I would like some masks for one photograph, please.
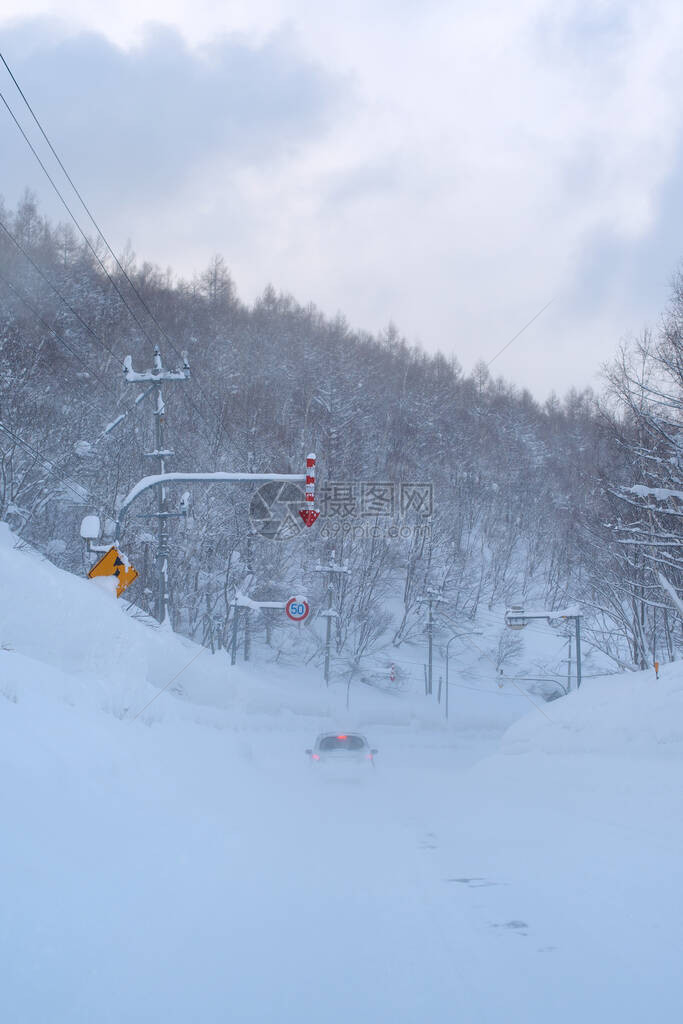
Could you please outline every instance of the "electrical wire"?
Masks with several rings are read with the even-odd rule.
[[[537,319],[541,316],[544,311],[551,305],[554,299],[551,299],[497,352],[486,364],[488,366],[509,348],[515,340],[520,337],[523,332]]]
[[[130,306],[104,263],[87,237],[65,199],[27,135],[17,118],[4,95],[0,89],[0,97],[11,117],[56,193],[77,229],[139,329],[146,341],[154,348],[154,343],[148,335],[143,325]],[[186,392],[184,396],[206,425],[209,426],[201,410]],[[134,287],[127,274],[121,268],[127,281]],[[112,251],[103,235],[101,236],[108,249]],[[0,52],[0,57],[7,68],[4,58]],[[170,348],[175,349],[169,339]],[[217,421],[220,425],[220,419],[217,415]],[[121,266],[117,259],[117,266]]]
[[[154,348],[154,344],[147,334],[142,324],[127,302],[110,273],[79,224],[63,196],[25,132],[11,108],[4,95],[0,89],[0,98],[10,114],[15,124],[28,145],[80,234],[123,303],[140,330],[145,339]],[[185,397],[207,426],[209,426],[202,412],[190,396],[185,393]]]
[[[162,695],[180,675],[204,653],[211,648],[201,646],[199,650],[168,682],[142,707],[132,716],[131,721],[136,721],[144,711]]]
[[[465,689],[473,692],[505,697],[513,697],[519,699],[527,697],[526,692],[514,693],[507,693],[503,692],[499,689],[486,689],[456,682],[449,680],[448,687],[455,687],[461,689]],[[416,675],[409,673],[404,673],[403,676],[408,678],[424,686],[424,679]],[[442,684],[445,686],[445,679]]]
[[[106,382],[104,378],[87,366],[83,358],[83,354],[77,350],[68,342],[44,319],[40,313],[24,295],[22,295],[18,288],[0,272],[0,279],[31,311],[42,325],[50,332],[53,337],[77,359],[82,367],[108,391],[110,391],[110,385]]]
[[[154,349],[154,342],[150,339],[141,322],[129,305],[109,271],[80,225],[59,188],[50,174],[41,158],[34,147],[4,95],[0,89],[0,97],[15,124],[34,156],[78,231],[81,236],[115,290],[145,339]]]
[[[1,51],[0,58],[39,130],[62,171],[86,213],[112,257],[116,265],[140,303],[152,320],[160,334],[167,342],[171,349],[178,358],[182,358],[182,354],[178,351],[170,338],[122,265],[65,166],[55,149],[43,126]],[[130,308],[102,262],[89,242],[66,202],[54,183],[10,108],[4,96],[0,93],[4,103],[57,193],[75,224],[129,311],[144,334],[144,329]],[[221,417],[198,382],[197,387],[216,417],[217,425],[220,429]],[[203,419],[203,414],[190,399],[192,405]]]
[[[124,365],[121,359],[92,328],[73,307],[62,293],[50,280],[4,224],[0,220],[0,227],[21,253],[41,277],[54,292],[94,339],[99,342],[119,365]],[[200,409],[190,400],[191,406],[201,415]],[[106,390],[110,390],[109,384]]]
[[[148,314],[163,337],[167,340],[174,351],[173,344],[153,313],[115,254],[102,230],[58,154],[15,76],[1,51],[0,58],[44,139],[94,227],[114,260],[117,267],[124,277],[141,304]],[[175,354],[180,356],[180,352]]]
[[[94,330],[73,307],[59,289],[51,282],[47,276],[1,220],[0,221],[0,228],[39,275],[58,297],[92,337],[123,367],[123,363],[121,359]]]
[[[43,325],[56,339],[62,345],[77,358],[88,374],[99,382],[109,396],[111,390],[111,384],[89,367],[86,363],[82,353],[78,351],[46,321],[26,297],[0,271],[0,279],[36,317]],[[120,362],[119,358],[93,331],[89,326],[70,305],[57,288],[53,285],[0,221],[0,226],[24,254],[40,275],[94,337],[101,342],[116,361]],[[110,424],[105,427],[92,445],[93,448],[109,433],[111,429],[132,412],[149,393],[149,391],[140,393],[132,403]],[[39,355],[41,350],[28,343],[22,337],[22,346],[27,344]],[[91,405],[91,410],[101,416],[101,410]]]
[[[545,671],[553,675],[559,674],[560,668],[564,669],[567,659],[562,657],[563,652],[570,634],[558,634],[561,638],[561,643],[554,653],[558,656],[553,660],[549,660],[541,663],[538,667],[539,671]],[[549,629],[535,628],[531,623],[524,628],[550,639]],[[488,615],[490,622],[498,623],[491,613],[480,613],[485,619]],[[557,633],[553,632],[554,637],[559,638]],[[554,627],[547,627],[552,630]]]
[[[541,713],[550,721],[554,721],[531,697],[527,692],[517,685],[514,677],[503,675],[500,677],[509,682]],[[473,647],[497,669],[495,662],[491,656],[477,644],[466,634],[462,634],[461,639],[468,643]],[[448,620],[448,616],[440,608],[439,615]],[[451,623],[454,628],[458,628],[455,624]]]
[[[39,462],[40,462],[49,473],[54,476],[77,496],[79,500],[79,504],[85,504],[84,499],[90,497],[97,497],[88,489],[83,487],[79,490],[74,482],[58,473],[54,466],[54,462],[37,449],[14,432],[0,420],[0,429],[9,435],[14,441],[25,449]]]

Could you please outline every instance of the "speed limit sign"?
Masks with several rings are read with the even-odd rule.
[[[292,597],[286,602],[285,609],[287,615],[292,621],[301,622],[307,618],[310,610],[308,602],[304,599],[299,597]]]

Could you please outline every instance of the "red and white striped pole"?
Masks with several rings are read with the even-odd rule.
[[[315,472],[316,458],[315,453],[309,453],[306,460],[305,497],[306,507],[299,512],[305,525],[309,527],[313,525],[320,513],[315,507]]]

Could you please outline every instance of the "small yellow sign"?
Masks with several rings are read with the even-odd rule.
[[[114,576],[118,577],[117,592],[117,598],[121,596],[126,589],[138,577],[138,573],[130,564],[126,564],[115,547],[111,547],[91,569],[88,574],[89,579],[99,576]]]

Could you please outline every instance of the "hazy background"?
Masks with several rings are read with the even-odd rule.
[[[1,49],[116,249],[130,241],[138,255],[189,277],[204,268],[215,251],[224,254],[242,297],[251,301],[268,282],[332,314],[342,310],[353,326],[375,331],[394,321],[411,342],[456,355],[468,371],[478,359],[489,360],[549,299],[551,306],[491,367],[544,398],[550,390],[593,384],[601,363],[612,356],[620,338],[658,320],[681,254],[683,61],[683,8],[676,2],[582,4],[567,2],[469,3],[347,2],[341,14],[303,0],[252,0],[248,3],[78,3],[5,0],[0,17]],[[0,192],[12,206],[27,184],[37,192],[43,208],[59,215],[49,187],[3,106],[0,110]],[[0,88],[29,127],[10,81],[2,67]]]

